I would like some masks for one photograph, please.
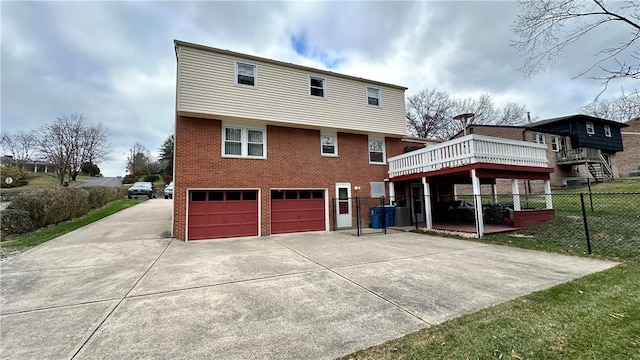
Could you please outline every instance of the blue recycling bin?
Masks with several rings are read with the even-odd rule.
[[[383,227],[383,207],[370,207],[371,228],[378,229]],[[394,225],[394,217],[395,207],[391,205],[385,205],[384,208],[384,225],[387,227]]]
[[[382,208],[380,207],[373,207],[371,208],[370,209],[370,217],[371,223],[370,227],[376,229],[382,228]]]
[[[394,226],[394,222],[395,206],[391,205],[386,205],[384,211],[385,223],[386,227]]]

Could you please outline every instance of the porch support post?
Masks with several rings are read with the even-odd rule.
[[[497,204],[498,202],[497,188],[497,184],[494,183],[492,186],[492,192],[494,204]]]
[[[513,203],[514,207],[514,211],[519,211],[521,210],[520,199],[519,190],[518,179],[512,179],[511,181],[512,185]]]
[[[431,200],[430,187],[426,180],[426,177],[422,177],[422,181],[424,197],[425,224],[427,229],[430,230],[433,228],[432,223],[432,213]]]
[[[550,180],[549,179],[544,181],[544,188],[546,203],[546,208],[549,209],[553,209]]]
[[[481,192],[480,179],[477,177],[475,169],[471,169],[471,174],[473,190],[475,210],[476,214],[476,222],[477,234],[480,239],[484,235],[483,212],[482,205]]]
[[[388,183],[389,189],[389,199],[391,205],[394,200],[395,202],[395,187],[393,182],[389,181]]]
[[[34,173],[37,173],[38,171],[37,163],[34,163]]]
[[[47,173],[48,171],[47,165],[45,165],[44,172]]]

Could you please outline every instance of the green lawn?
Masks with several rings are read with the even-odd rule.
[[[58,187],[59,183],[55,173],[27,173],[25,180],[29,181],[27,185],[15,188],[7,189],[3,189],[3,191],[17,191],[33,188],[51,188]],[[77,177],[77,181],[70,182],[70,186],[75,186],[82,182],[80,180],[90,180],[96,178],[89,176],[84,176],[80,175]]]
[[[95,210],[80,218],[26,234],[17,236],[13,236],[0,243],[0,256],[3,257],[17,253],[28,249],[94,222],[106,217],[117,212],[143,202],[145,200],[133,200],[123,199],[112,202],[101,208]]]
[[[341,359],[576,359],[640,359],[640,307],[637,302],[640,291],[640,264],[630,262],[596,274],[474,313],[347,356]]]

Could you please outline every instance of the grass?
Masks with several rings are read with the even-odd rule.
[[[120,211],[138,204],[145,200],[134,200],[122,199],[110,203],[101,208],[95,210],[80,218],[35,231],[27,234],[12,237],[0,243],[0,255],[3,257],[27,250],[28,249],[80,228],[94,222]]]
[[[637,297],[640,292],[640,264],[629,262],[612,269],[542,291],[413,333],[404,337],[346,356],[341,359],[545,359],[640,359],[640,308]]]
[[[27,185],[15,188],[7,189],[3,189],[3,191],[18,191],[35,188],[54,188],[59,187],[59,183],[55,173],[44,173],[40,172],[36,173],[28,172],[24,179],[28,181]],[[88,180],[95,179],[94,177],[88,176],[79,175],[76,181],[71,181],[69,186],[75,186],[81,183],[82,180]]]

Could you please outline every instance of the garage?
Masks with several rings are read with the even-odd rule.
[[[258,190],[193,190],[189,192],[188,215],[188,240],[214,239],[221,238],[252,236],[258,236]]]
[[[271,190],[271,233],[275,234],[326,230],[325,199],[325,190]]]

